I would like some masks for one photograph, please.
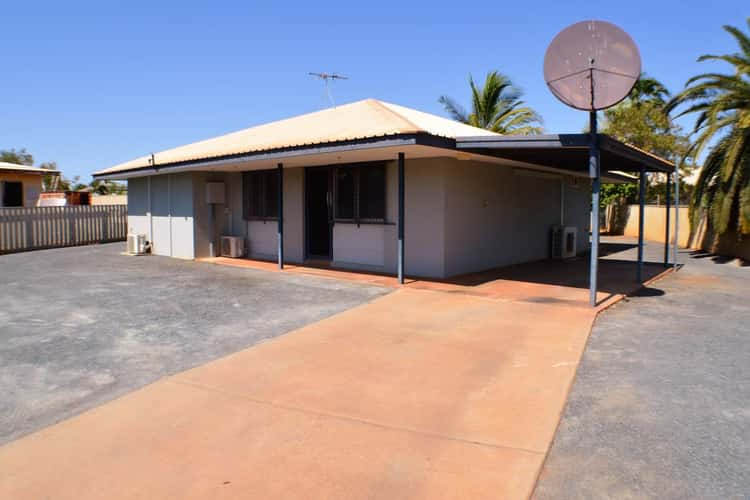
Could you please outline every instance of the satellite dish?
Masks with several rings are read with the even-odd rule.
[[[591,306],[597,306],[598,249],[599,245],[599,214],[601,179],[599,136],[597,129],[597,111],[613,106],[624,99],[631,91],[641,73],[641,62],[638,48],[628,34],[609,22],[591,20],[573,24],[559,33],[553,40],[547,50],[544,62],[544,74],[545,80],[552,93],[565,104],[574,108],[589,112],[589,175],[592,181],[592,211],[589,294]]]
[[[544,61],[544,74],[545,80],[552,93],[561,101],[567,105],[580,110],[589,111],[601,110],[613,106],[623,100],[629,94],[641,74],[641,61],[639,51],[631,37],[616,25],[603,21],[591,20],[573,24],[559,33],[553,40],[547,49]]]

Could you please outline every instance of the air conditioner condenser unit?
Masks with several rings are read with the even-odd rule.
[[[127,241],[127,253],[131,255],[142,255],[146,254],[148,249],[148,245],[146,239],[146,235],[140,234],[132,234],[128,234]]]
[[[225,257],[238,258],[243,256],[245,252],[244,245],[244,239],[240,237],[228,236],[221,236],[221,256]]]
[[[577,228],[573,226],[553,226],[551,233],[551,258],[556,259],[568,259],[576,256],[577,250]]]

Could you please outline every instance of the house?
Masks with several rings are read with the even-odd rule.
[[[0,162],[0,207],[35,207],[42,191],[43,179],[44,175],[54,175],[57,173],[51,170],[5,162]]]
[[[402,106],[370,99],[254,127],[143,157],[94,173],[96,179],[128,180],[128,220],[130,232],[147,235],[155,254],[188,259],[208,257],[224,234],[244,238],[248,257],[295,263],[313,261],[337,267],[433,278],[442,278],[549,257],[552,226],[572,227],[572,250],[578,254],[589,249],[591,186],[588,168],[588,135],[504,136]],[[672,163],[600,135],[603,182],[630,182],[633,177],[617,172],[672,171]]]

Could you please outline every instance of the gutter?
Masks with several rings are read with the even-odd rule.
[[[456,150],[456,140],[424,133],[411,133],[409,134],[396,134],[371,138],[357,139],[314,145],[308,145],[278,148],[262,151],[224,155],[208,158],[181,161],[156,165],[154,155],[150,159],[152,165],[111,172],[98,172],[93,174],[93,179],[106,179],[119,180],[150,175],[158,173],[172,173],[196,170],[200,168],[225,166],[245,161],[274,160],[304,156],[314,154],[327,154],[397,146],[421,145]]]

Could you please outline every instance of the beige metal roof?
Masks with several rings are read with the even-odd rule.
[[[59,174],[58,171],[29,166],[5,162],[0,162],[0,171],[11,171],[24,173],[37,174]]]
[[[463,124],[449,119],[373,99],[367,99],[361,101],[269,123],[153,154],[155,166],[180,162],[201,160],[236,154],[253,153],[284,148],[319,145],[334,142],[366,139],[403,134],[423,133],[452,139],[470,136],[500,136],[495,133]],[[93,175],[103,175],[151,166],[151,156],[147,155],[97,172]]]

